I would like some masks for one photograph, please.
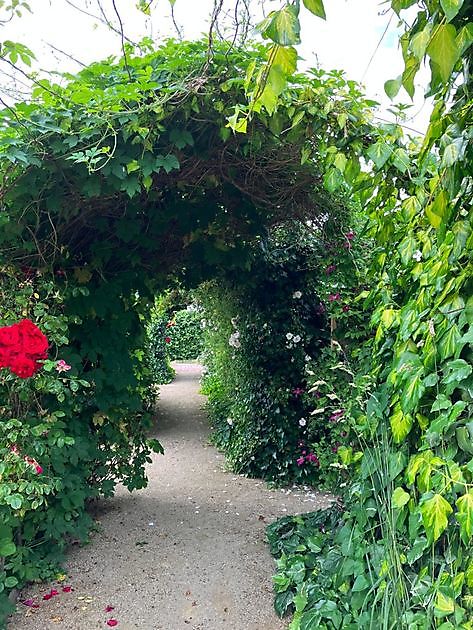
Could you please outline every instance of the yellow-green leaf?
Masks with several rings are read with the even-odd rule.
[[[433,63],[438,66],[441,79],[445,82],[449,80],[454,67],[459,57],[459,48],[456,42],[456,28],[451,24],[442,24],[436,27],[431,40],[427,48],[427,52]]]
[[[400,509],[408,503],[410,496],[402,487],[396,487],[393,492],[391,501],[393,506]]]
[[[441,6],[448,21],[450,21],[457,15],[461,8],[464,0],[440,0]]]
[[[392,415],[391,414],[390,423],[394,441],[399,444],[409,433],[412,427],[413,421],[411,414],[404,414],[399,404],[397,404]]]
[[[420,510],[424,526],[429,544],[435,542],[445,530],[448,524],[448,517],[453,511],[451,506],[447,500],[444,497],[437,493],[427,500],[420,506]]]
[[[281,46],[291,46],[300,43],[300,25],[298,15],[298,9],[293,5],[287,5],[281,10],[272,12],[260,26],[261,31],[263,36],[270,39]]]
[[[456,519],[460,525],[460,534],[463,541],[466,545],[470,542],[473,535],[473,490],[469,490],[469,492],[458,498],[456,504],[458,510],[455,514]]]
[[[315,15],[325,20],[326,19],[326,15],[324,7],[323,0],[303,0],[304,6]]]
[[[426,215],[429,221],[434,228],[438,229],[444,220],[446,216],[448,208],[448,198],[447,193],[442,189],[437,195],[432,203],[427,206],[425,210]]]

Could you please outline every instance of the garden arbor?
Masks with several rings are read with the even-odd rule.
[[[166,285],[169,274],[179,272],[195,283],[229,269],[247,267],[251,248],[274,226],[292,220],[315,222],[332,214],[343,222],[343,204],[331,194],[338,171],[334,166],[324,187],[317,164],[331,136],[344,138],[348,149],[361,143],[366,129],[357,89],[335,73],[325,78],[315,72],[312,80],[298,75],[290,86],[270,92],[281,101],[277,111],[271,100],[240,116],[256,65],[264,65],[264,48],[237,50],[222,44],[210,53],[203,42],[177,44],[171,40],[155,52],[136,57],[130,49],[126,58],[116,62],[112,59],[89,66],[62,86],[40,81],[32,103],[21,103],[2,112],[1,248],[3,265],[15,267],[15,273],[38,271],[42,278],[53,278],[64,299],[76,365],[82,364],[94,385],[95,411],[111,420],[138,408],[130,393],[136,386],[135,351],[140,345],[139,300]],[[359,172],[357,159],[352,168]]]
[[[344,168],[355,177],[360,172],[357,154],[367,130],[359,91],[336,73],[325,76],[315,70],[312,77],[295,76],[289,86],[278,80],[278,68],[289,72],[296,59],[280,50],[259,106],[248,107],[249,92],[262,86],[253,76],[259,66],[265,71],[265,49],[229,49],[227,44],[217,44],[211,52],[204,43],[168,42],[156,51],[138,57],[129,49],[126,58],[93,64],[61,85],[39,80],[31,103],[20,103],[0,113],[0,241],[3,325],[27,317],[35,321],[49,338],[51,359],[61,358],[73,367],[66,379],[47,364],[35,378],[21,382],[6,374],[1,384],[4,434],[0,446],[11,480],[10,494],[23,509],[20,520],[14,506],[0,515],[0,549],[14,560],[7,568],[5,587],[49,576],[50,561],[57,559],[57,548],[69,539],[85,537],[91,522],[85,510],[87,499],[111,493],[119,480],[131,490],[145,485],[144,466],[152,449],[160,451],[159,442],[147,439],[147,425],[143,404],[149,380],[143,356],[143,315],[147,300],[166,285],[171,274],[178,274],[192,284],[230,272],[236,277],[245,268],[248,282],[254,250],[265,246],[268,230],[296,222],[327,229],[329,216],[340,230],[347,212],[334,192],[342,183],[336,154],[323,179],[317,162],[327,163],[327,147],[335,137],[346,147]],[[11,446],[40,455],[45,478],[33,480],[27,498],[15,480],[29,473],[12,455]],[[0,618],[7,608],[0,597]]]

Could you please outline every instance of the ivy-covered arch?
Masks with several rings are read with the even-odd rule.
[[[3,395],[16,421],[7,426],[9,441],[41,451],[50,475],[48,511],[54,514],[54,525],[46,516],[46,505],[32,498],[25,508],[23,523],[6,522],[10,532],[27,524],[26,544],[40,535],[54,550],[58,540],[87,533],[88,521],[83,505],[90,497],[111,493],[119,480],[132,489],[145,485],[144,467],[152,449],[160,450],[159,442],[146,439],[147,422],[143,399],[149,377],[143,364],[143,316],[148,300],[176,273],[194,285],[223,273],[251,267],[253,254],[273,227],[297,222],[325,229],[331,216],[333,230],[342,225],[347,210],[335,191],[342,184],[336,155],[323,180],[318,162],[327,162],[327,149],[335,136],[346,147],[344,169],[359,174],[357,151],[369,129],[358,89],[336,73],[325,76],[315,70],[312,78],[296,75],[289,86],[268,83],[280,105],[276,114],[269,98],[250,113],[244,106],[257,64],[264,66],[265,48],[229,49],[226,44],[216,45],[210,57],[205,42],[168,42],[156,51],[136,57],[130,49],[125,60],[95,63],[61,85],[40,80],[31,103],[21,103],[0,112],[0,265],[5,287],[3,325],[21,317],[32,317],[49,337],[52,352],[72,366],[70,379],[54,379],[52,362],[34,382],[15,383],[15,397],[10,399],[10,376],[3,376]],[[45,545],[40,550],[28,546],[29,579],[45,576]]]

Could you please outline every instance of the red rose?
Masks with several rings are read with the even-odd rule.
[[[165,338],[165,342],[169,344],[171,342],[171,338],[168,336],[166,337]]]
[[[46,337],[36,325],[30,319],[25,319],[17,324],[21,332],[23,348],[26,354],[35,356],[35,358],[46,358],[48,347],[48,341]]]
[[[32,359],[25,356],[19,355],[13,358],[8,366],[12,372],[21,378],[28,378],[34,375],[37,370],[39,366]]]

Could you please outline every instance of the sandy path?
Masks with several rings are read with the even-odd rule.
[[[155,432],[165,447],[165,456],[155,456],[148,469],[149,487],[131,494],[121,487],[114,498],[102,501],[96,516],[101,528],[88,546],[72,549],[68,555],[66,584],[72,585],[73,591],[65,594],[56,584],[36,585],[24,591],[20,599],[35,598],[40,604],[40,609],[32,609],[18,603],[19,612],[11,618],[8,630],[91,630],[108,628],[106,621],[111,618],[118,620],[118,630],[281,630],[288,626],[273,614],[271,578],[275,568],[264,541],[264,525],[280,516],[290,513],[309,511],[329,504],[328,495],[308,495],[268,490],[263,483],[224,472],[224,458],[207,444],[208,428],[202,407],[203,397],[198,394],[200,367],[193,364],[177,365],[177,378],[172,384],[162,387]],[[51,588],[57,588],[60,594],[46,602],[41,597]],[[103,610],[108,604],[115,607],[109,614]]]

